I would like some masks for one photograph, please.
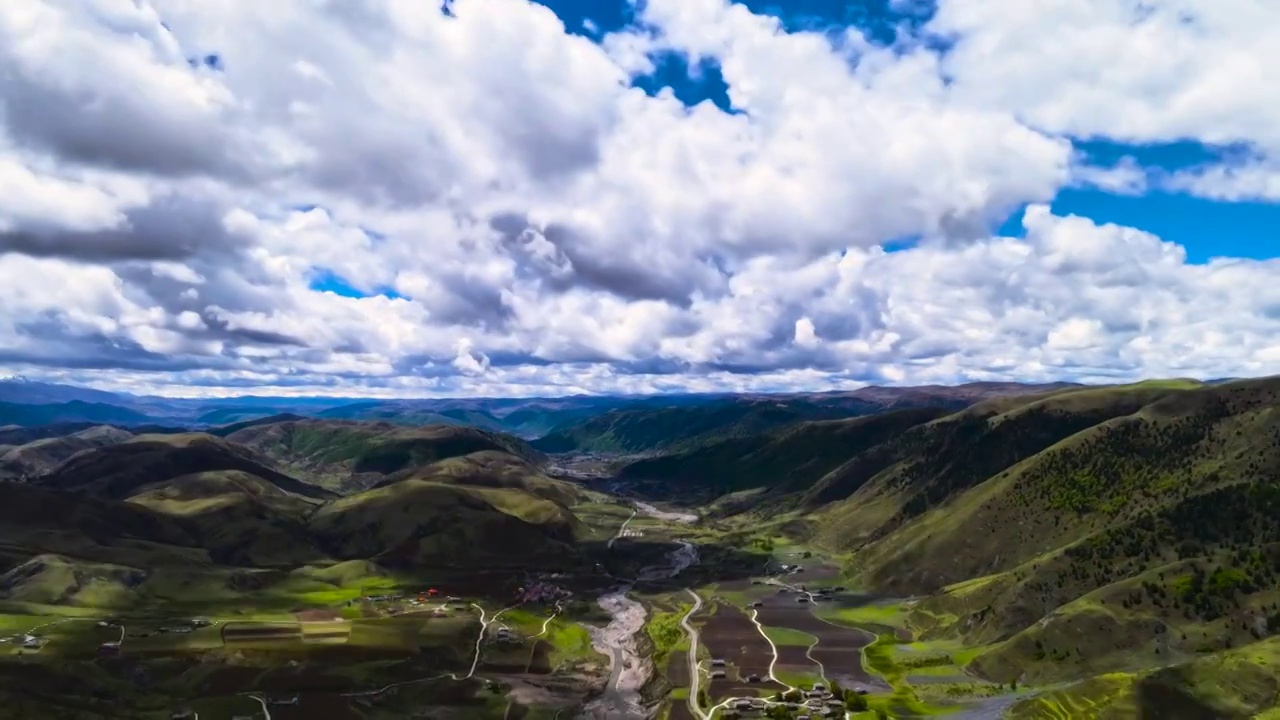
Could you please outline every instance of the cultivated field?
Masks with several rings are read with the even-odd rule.
[[[725,603],[719,603],[703,623],[700,630],[702,644],[706,646],[710,657],[724,659],[727,665],[727,678],[711,680],[708,686],[708,694],[714,702],[727,697],[755,695],[763,691],[773,692],[785,689],[777,683],[768,680],[769,669],[772,659],[772,651],[749,618],[740,609]],[[762,681],[758,683],[747,683],[746,677],[753,674],[759,676]]]

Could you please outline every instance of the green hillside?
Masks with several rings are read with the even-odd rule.
[[[523,490],[504,488],[475,488],[411,479],[332,501],[311,516],[310,528],[322,545],[337,558],[371,558],[392,566],[521,567],[572,564],[578,555],[574,545],[577,519],[561,505]]]
[[[133,437],[132,433],[110,426],[94,426],[68,435],[38,439],[6,449],[0,449],[0,478],[11,477],[37,476],[48,472],[77,453],[87,450],[117,444]]]
[[[449,428],[393,428],[377,424],[337,423],[338,433],[325,436],[348,445],[318,446],[320,453],[293,456],[326,467],[366,468],[385,462],[389,474],[376,474],[378,487],[339,498],[324,489],[275,470],[264,456],[231,440],[200,433],[134,437],[112,445],[85,449],[30,483],[0,483],[0,501],[11,500],[0,513],[14,512],[14,521],[0,530],[0,569],[19,566],[37,556],[55,556],[69,563],[114,564],[151,572],[161,568],[265,568],[289,569],[348,560],[368,560],[397,567],[559,565],[577,558],[578,519],[565,507],[586,496],[580,487],[544,476],[533,463],[506,450],[506,446],[538,458],[513,439],[482,432]],[[334,430],[333,422],[303,421],[302,435],[293,431],[299,423],[289,421],[237,431],[263,439],[300,441],[312,429]]]
[[[721,400],[692,405],[649,407],[645,406],[613,410],[584,420],[558,426],[548,434],[531,443],[534,448],[549,453],[580,452],[634,454],[663,450],[669,452],[692,450],[718,440],[749,437],[771,429],[806,420],[842,418],[855,413],[843,409],[824,407],[802,400],[792,400],[764,397]]]
[[[519,489],[562,504],[571,504],[584,498],[584,492],[578,485],[549,478],[528,461],[504,451],[484,450],[463,456],[453,457],[395,473],[378,482],[374,487],[379,488],[409,479],[482,488]]]
[[[1280,685],[1271,649],[1280,630],[1280,377],[1208,385],[1182,380],[1100,388],[1059,388],[1037,395],[994,398],[955,413],[886,414],[836,422],[805,423],[747,440],[725,440],[633,463],[622,471],[643,491],[667,497],[693,497],[695,488],[737,527],[783,532],[807,546],[841,556],[854,581],[872,592],[915,599],[902,605],[901,625],[918,639],[967,645],[967,671],[991,681],[1060,689],[1019,705],[1015,717],[1128,717],[1139,708],[1165,718],[1182,690],[1204,714],[1184,717],[1246,717],[1276,704]],[[1230,665],[1233,685],[1223,685],[1222,665]]]
[[[764,488],[773,496],[809,489],[846,463],[849,458],[891,439],[915,426],[938,418],[944,411],[933,409],[915,409],[849,419],[805,422],[760,434],[716,440],[692,449],[631,462],[619,470],[621,477],[643,483],[649,481],[657,486],[658,491],[703,500],[755,488]]]
[[[205,433],[187,433],[170,435],[139,435],[125,442],[80,453],[37,480],[40,485],[51,488],[69,490],[115,499],[125,499],[152,485],[195,473],[215,471],[240,471],[265,479],[286,492],[316,498],[327,497],[330,493],[312,484],[301,482],[268,466],[262,458],[243,447]]]
[[[443,460],[485,451],[500,451],[531,461],[540,460],[539,454],[522,441],[510,436],[469,427],[445,426],[408,427],[384,422],[362,422],[331,420],[290,420],[282,422],[252,425],[227,435],[227,441],[247,447],[272,459],[292,472],[335,490],[350,491],[371,486],[386,476]]]
[[[324,556],[306,530],[306,517],[320,504],[317,500],[285,492],[278,486],[258,476],[239,470],[221,470],[195,473],[152,485],[128,498],[128,502],[187,521],[214,561],[226,565],[261,567],[271,566],[294,567],[323,560]]]

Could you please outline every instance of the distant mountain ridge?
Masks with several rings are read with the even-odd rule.
[[[721,393],[649,395],[578,395],[544,398],[470,398],[404,399],[244,396],[220,398],[168,398],[108,392],[89,388],[19,379],[0,380],[0,425],[31,427],[56,423],[110,424],[125,427],[144,425],[209,429],[286,414],[304,417],[351,420],[380,420],[405,425],[459,425],[512,434],[528,440],[554,435],[598,435],[589,427],[580,432],[571,429],[609,412],[630,413],[632,418],[686,408],[710,408],[736,404],[784,404],[795,410],[793,417],[780,413],[774,421],[741,419],[742,427],[727,432],[760,430],[792,420],[847,417],[903,407],[935,406],[957,409],[990,397],[1072,386],[1068,383],[1023,386],[1016,383],[976,383],[954,386],[889,387],[870,386],[858,390],[804,393]],[[611,451],[636,452],[667,445],[652,439],[636,441],[616,437]],[[544,442],[556,452],[587,450],[568,438]]]

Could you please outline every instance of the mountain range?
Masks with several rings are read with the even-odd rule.
[[[268,588],[301,569],[365,562],[372,568],[455,566],[574,568],[586,562],[584,524],[575,512],[592,492],[549,473],[567,458],[593,456],[633,493],[698,509],[706,532],[798,544],[842,561],[844,574],[876,597],[899,598],[875,617],[922,641],[965,647],[965,670],[987,681],[1055,689],[1019,704],[1025,717],[1050,716],[1046,703],[1137,712],[1150,694],[1177,692],[1193,717],[1249,717],[1280,704],[1280,680],[1271,668],[1280,646],[1280,377],[1206,382],[1170,380],[1111,386],[982,384],[947,388],[868,388],[851,393],[509,400],[337,401],[330,400],[170,401],[118,398],[107,404],[154,422],[186,413],[189,426],[63,425],[0,428],[0,472],[26,481],[0,483],[0,601],[53,604],[142,605],[174,601],[175,587]],[[57,386],[14,396],[38,418],[45,407],[91,402]]]

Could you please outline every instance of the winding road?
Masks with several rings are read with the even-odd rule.
[[[607,542],[607,547],[611,549],[617,540],[621,537],[627,526],[636,516],[638,513],[638,509],[633,509],[631,515],[622,523],[613,537]]]
[[[256,694],[248,694],[247,696],[257,701],[261,706],[265,720],[271,720],[271,715],[269,711],[268,704],[263,696]]]
[[[768,677],[772,680],[786,687],[788,691],[796,689],[795,687],[778,678],[775,674],[774,669],[778,659],[778,651],[776,645],[768,636],[763,626],[758,620],[758,611],[752,608],[750,619],[756,627],[763,639],[767,642],[771,649],[771,659],[768,671]]]
[[[380,695],[394,688],[448,678],[457,681],[465,680],[474,676],[478,666],[483,641],[489,627],[503,614],[518,606],[510,606],[499,611],[491,617],[486,618],[486,611],[479,605],[472,602],[472,606],[480,612],[481,627],[476,640],[474,658],[468,673],[462,676],[449,672],[427,677],[393,683],[374,690],[339,693],[341,697],[363,697]],[[545,632],[547,624],[543,623]]]
[[[701,673],[697,660],[699,641],[699,631],[691,625],[690,620],[702,607],[702,599],[696,592],[689,588],[684,589],[693,597],[694,603],[690,610],[681,620],[681,625],[688,635],[690,640],[690,647],[686,655],[689,668],[690,682],[690,689],[687,699],[688,707],[693,714],[702,720],[708,720],[709,715],[700,708],[698,698],[700,689]]]

